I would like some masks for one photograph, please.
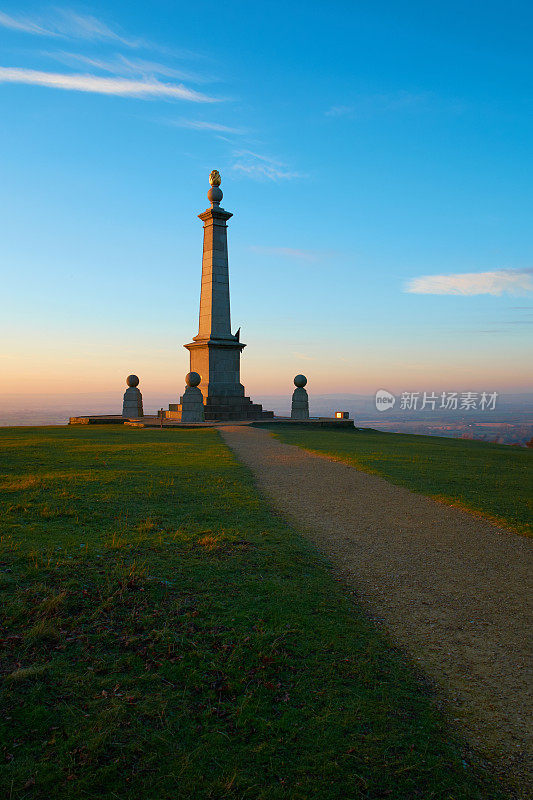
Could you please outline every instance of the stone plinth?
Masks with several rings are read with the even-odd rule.
[[[177,418],[184,422],[196,423],[205,421],[204,412],[204,404],[202,392],[198,387],[202,377],[196,372],[192,371],[187,374],[185,379],[186,387],[184,394],[180,397],[180,403],[175,406],[169,406],[169,412],[166,416]]]
[[[309,419],[309,404],[307,391],[303,388],[296,388],[293,393],[292,397],[291,414],[291,419],[298,419],[302,420]]]
[[[235,338],[222,340],[211,337],[207,339],[201,339],[195,337],[194,341],[184,346],[190,351],[190,370],[198,373],[203,377],[199,387],[206,402],[209,397],[244,398],[244,387],[240,382],[240,355],[245,345],[239,342]]]
[[[178,409],[181,413],[181,422],[205,422],[204,412],[203,397],[201,390],[197,387],[187,387],[180,399],[180,403]]]
[[[304,388],[307,383],[307,379],[305,375],[300,374],[295,376],[294,381],[296,388],[293,393],[292,397],[291,412],[291,419],[301,420],[305,420],[309,419],[309,407],[308,394],[305,388]]]
[[[142,395],[139,389],[138,390],[139,378],[135,375],[129,375],[126,381],[128,387],[123,397],[123,403],[122,416],[128,418],[137,418],[143,416],[143,408]]]

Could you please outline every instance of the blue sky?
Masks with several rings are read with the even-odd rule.
[[[244,382],[252,395],[289,391],[293,374],[306,372],[310,390],[369,393],[383,387],[392,390],[518,390],[530,388],[533,261],[531,244],[532,8],[527,2],[244,2],[113,2],[81,4],[0,3],[0,211],[2,216],[0,321],[5,392],[110,391],[132,371],[141,376],[141,388],[169,392],[169,402],[182,388],[189,356],[182,346],[196,334],[201,262],[202,226],[196,215],[206,208],[209,170],[220,169],[225,207],[236,215],[228,224],[233,328],[242,326]]]

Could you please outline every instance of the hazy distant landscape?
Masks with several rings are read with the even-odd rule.
[[[310,411],[312,416],[331,416],[338,410],[348,411],[358,427],[370,427],[388,432],[409,433],[481,440],[503,444],[517,444],[523,446],[533,438],[533,393],[501,394],[493,411],[400,410],[396,408],[388,412],[380,412],[375,409],[374,395],[343,394],[335,395],[315,395],[310,394]],[[47,395],[31,398],[26,395],[6,395],[0,411],[0,426],[61,425],[67,423],[70,416],[89,414],[120,414],[122,395],[118,392],[71,395]],[[281,395],[258,395],[256,400],[282,417],[290,412],[290,397]],[[173,397],[144,392],[146,413],[154,413],[161,407],[167,407]]]

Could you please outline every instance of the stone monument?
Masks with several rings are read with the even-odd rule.
[[[123,398],[123,403],[122,416],[129,418],[138,418],[143,416],[143,408],[142,395],[139,389],[138,390],[139,378],[135,375],[131,374],[125,379],[128,387],[125,392]]]
[[[231,331],[227,235],[227,222],[233,215],[220,206],[223,197],[220,173],[214,169],[209,176],[210,188],[207,194],[211,207],[199,215],[204,225],[202,274],[198,333],[189,344],[183,345],[190,351],[190,372],[201,375],[199,386],[204,402],[205,421],[273,418],[273,412],[263,411],[261,405],[253,403],[244,393],[244,388],[240,381],[240,356],[245,344],[240,341],[240,330],[234,335]],[[181,417],[178,407],[174,405],[169,407],[169,416]]]
[[[201,376],[196,372],[189,372],[185,378],[186,387],[184,393],[181,397],[177,410],[181,412],[181,422],[205,422],[203,398],[202,392],[198,387],[201,381]]]
[[[305,388],[304,388],[307,383],[307,379],[305,375],[300,374],[295,376],[294,381],[296,388],[293,393],[292,397],[291,414],[291,419],[305,420],[309,419],[309,409],[308,394]]]

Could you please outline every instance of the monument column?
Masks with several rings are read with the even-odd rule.
[[[205,420],[240,420],[272,418],[273,412],[263,411],[261,405],[254,403],[244,395],[244,387],[240,382],[240,356],[245,344],[240,342],[239,331],[235,335],[231,333],[227,235],[227,222],[233,215],[219,206],[223,196],[220,186],[221,180],[219,172],[214,169],[209,176],[210,188],[207,195],[210,202],[210,208],[198,215],[204,224],[201,290],[198,334],[184,347],[190,351],[190,373],[198,373],[193,380],[201,378],[198,387],[203,398]],[[169,406],[169,415],[182,420],[187,410],[184,402]]]
[[[221,178],[217,170],[213,170],[209,177],[211,187],[207,194],[211,207],[198,216],[204,223],[202,274],[198,334],[186,347],[190,353],[190,370],[201,375],[200,389],[206,402],[219,398],[244,397],[244,388],[240,382],[240,354],[245,346],[231,330],[227,234],[227,222],[233,215],[219,206],[224,194],[220,188]]]
[[[210,176],[211,187],[208,193],[208,198],[211,202],[211,207],[198,216],[204,223],[202,274],[199,319],[199,331],[194,340],[235,338],[231,335],[227,233],[226,221],[234,215],[219,207],[223,196],[220,186],[220,177],[217,171],[213,171]]]

